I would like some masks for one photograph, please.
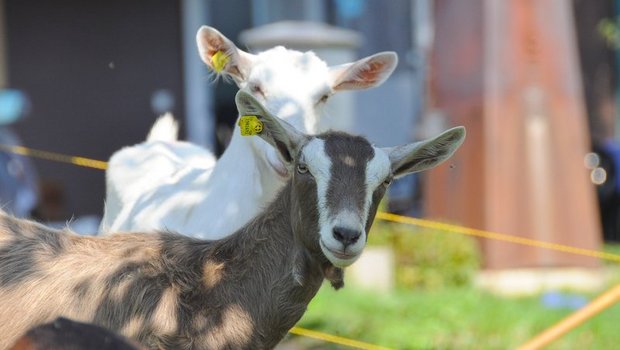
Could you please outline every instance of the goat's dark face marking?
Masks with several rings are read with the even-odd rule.
[[[305,232],[317,233],[316,237],[301,237],[308,249],[319,250],[334,265],[340,267],[348,266],[358,258],[364,248],[368,231],[378,204],[384,193],[383,181],[390,177],[390,162],[388,157],[382,150],[373,148],[364,138],[340,133],[329,133],[312,139],[304,146],[299,155],[297,169],[303,169],[294,175],[293,192],[306,204],[297,211],[301,213],[296,219],[300,220],[300,226],[311,228]]]

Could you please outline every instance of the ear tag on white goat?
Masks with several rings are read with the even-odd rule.
[[[261,133],[263,129],[263,123],[255,116],[248,115],[244,116],[241,116],[238,123],[240,127],[241,135],[244,136],[249,136],[256,135]]]
[[[221,51],[217,51],[211,58],[213,65],[214,70],[218,73],[220,73],[224,68],[228,62],[229,58],[225,53]]]

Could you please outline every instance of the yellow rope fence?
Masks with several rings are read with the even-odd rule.
[[[63,154],[33,149],[21,146],[4,145],[0,144],[0,150],[21,155],[58,162],[73,164],[73,165],[103,170],[107,169],[107,162],[82,157],[65,155]]]
[[[451,233],[457,233],[472,236],[508,242],[523,245],[559,251],[571,254],[582,255],[620,263],[620,255],[570,246],[556,243],[540,241],[511,235],[476,229],[417,218],[408,217],[384,212],[378,212],[376,218],[388,221],[410,225],[434,229]]]

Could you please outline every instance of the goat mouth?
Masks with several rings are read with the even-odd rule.
[[[351,253],[347,253],[343,251],[340,251],[329,248],[321,239],[320,244],[321,248],[327,251],[332,255],[339,260],[348,261],[354,261],[358,256],[358,254]]]

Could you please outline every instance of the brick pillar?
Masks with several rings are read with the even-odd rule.
[[[435,11],[436,36],[432,64],[433,76],[431,86],[434,107],[444,111],[451,125],[463,124],[469,129],[466,141],[453,161],[426,174],[427,216],[476,228],[590,249],[600,249],[601,237],[595,193],[582,159],[589,149],[589,137],[578,60],[571,2],[560,0],[539,1],[535,0],[471,0],[437,0]],[[484,239],[481,243],[486,268],[495,269],[526,267],[595,267],[598,263],[595,259]]]

